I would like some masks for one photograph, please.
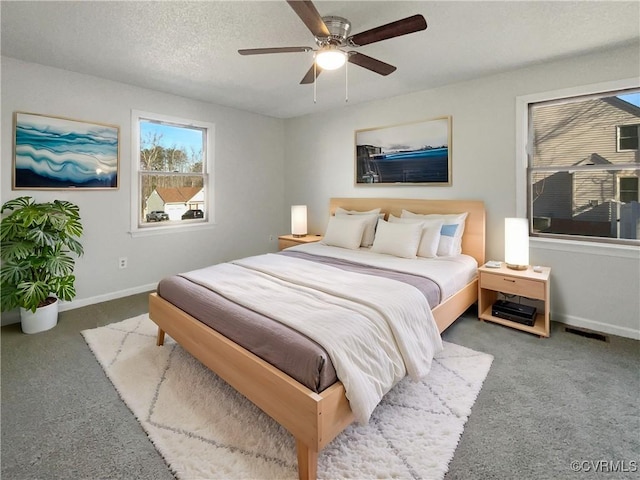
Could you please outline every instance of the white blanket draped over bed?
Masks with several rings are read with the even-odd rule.
[[[343,384],[352,410],[358,423],[366,423],[381,398],[407,373],[414,380],[424,378],[430,369],[433,356],[442,349],[440,334],[426,299],[415,287],[390,279],[346,271],[333,267],[301,259],[272,254],[264,254],[189,272],[183,276],[237,303],[291,327],[313,339],[327,351],[332,361],[338,377]]]

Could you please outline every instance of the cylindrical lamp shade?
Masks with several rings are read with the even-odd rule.
[[[291,208],[291,229],[293,237],[302,237],[306,236],[307,232],[307,205],[293,205]]]
[[[505,218],[505,262],[507,267],[518,270],[523,270],[527,268],[529,263],[529,226],[527,218]]]

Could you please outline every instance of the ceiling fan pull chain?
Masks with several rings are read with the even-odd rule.
[[[313,97],[314,104],[318,103],[317,102],[316,92],[317,76],[317,72],[316,70],[317,66],[315,60],[314,61],[313,65],[314,71],[314,80],[313,84],[314,88]]]
[[[349,62],[345,63],[345,103],[349,102],[348,101],[348,63]]]

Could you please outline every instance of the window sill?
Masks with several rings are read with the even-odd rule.
[[[132,229],[129,233],[133,238],[144,237],[176,233],[180,233],[212,229],[215,227],[215,223],[211,222],[201,222],[199,223],[193,223],[186,225],[181,224],[157,226]]]
[[[575,240],[557,239],[534,237],[530,237],[530,247],[542,249],[585,254],[636,259],[640,259],[640,248],[633,245],[623,245],[607,243],[590,242]]]

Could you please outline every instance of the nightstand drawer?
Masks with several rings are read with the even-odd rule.
[[[545,282],[538,281],[504,275],[481,272],[480,277],[480,288],[483,288],[500,292],[511,294],[524,296],[529,298],[540,299],[545,299]]]

